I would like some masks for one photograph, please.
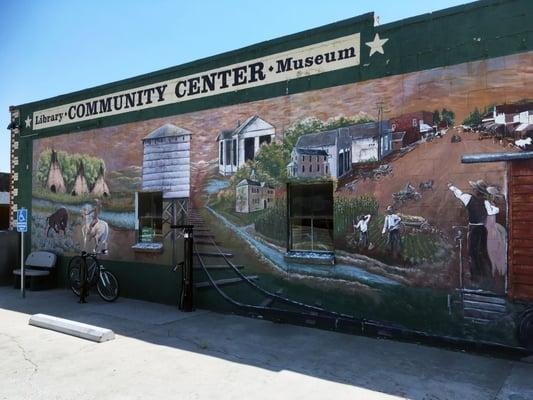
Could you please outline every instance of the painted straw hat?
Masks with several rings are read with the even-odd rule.
[[[502,194],[500,190],[497,186],[490,186],[482,179],[475,181],[469,181],[470,186],[475,190],[482,194],[486,195],[497,196],[502,196]]]

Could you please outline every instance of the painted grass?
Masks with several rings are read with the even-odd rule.
[[[102,201],[102,205],[105,210],[117,212],[130,212],[135,210],[134,202],[135,197],[133,193],[115,193],[110,197],[103,198],[89,194],[85,195],[75,196],[65,193],[53,193],[45,189],[38,188],[34,188],[31,195],[35,198],[44,200],[63,205],[75,205],[92,204],[97,198]]]

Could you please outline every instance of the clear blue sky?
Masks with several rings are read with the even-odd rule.
[[[61,0],[48,1],[14,0],[0,0],[0,154],[0,171],[9,172],[10,137],[6,128],[9,122],[8,107],[55,96],[153,71],[330,23],[372,11],[379,16],[382,24],[468,2],[464,0],[389,0],[360,1],[352,0],[307,1],[272,0],[263,2],[200,0],[147,1]]]

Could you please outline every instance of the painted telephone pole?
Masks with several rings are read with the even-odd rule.
[[[379,100],[376,104],[378,115],[378,150],[377,159],[378,163],[381,158],[382,150],[382,129],[383,109],[383,102]]]

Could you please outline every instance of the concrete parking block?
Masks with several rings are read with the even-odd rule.
[[[112,330],[65,319],[43,314],[35,314],[30,317],[29,324],[35,326],[56,331],[96,342],[103,342],[115,339],[115,335]]]

